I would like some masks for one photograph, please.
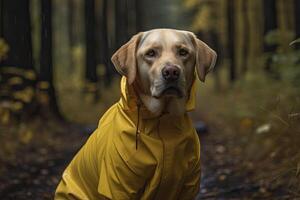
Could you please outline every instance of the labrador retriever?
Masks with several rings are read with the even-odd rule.
[[[55,199],[112,199],[116,200],[127,199],[165,199],[194,199],[199,190],[200,178],[200,142],[187,112],[193,109],[195,105],[195,73],[204,83],[206,74],[212,69],[216,61],[217,54],[191,32],[171,29],[156,29],[140,33],[132,37],[130,41],[124,45],[112,56],[112,60],[118,72],[123,75],[121,82],[121,99],[108,110],[100,120],[99,126],[77,154],[64,172],[62,178],[55,195]]]

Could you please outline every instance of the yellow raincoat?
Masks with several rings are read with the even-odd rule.
[[[98,127],[74,158],[62,175],[62,179],[57,188],[55,195],[55,200],[64,199],[79,199],[90,200],[103,199],[124,200],[135,199],[150,200],[154,199],[159,200],[175,200],[194,199],[199,190],[200,176],[200,146],[198,137],[194,129],[191,121],[187,113],[180,117],[174,117],[166,114],[159,117],[155,117],[142,106],[137,109],[137,98],[133,91],[132,87],[127,84],[126,78],[123,77],[121,81],[121,88],[122,96],[119,102],[113,105],[104,115],[100,120]],[[186,110],[189,111],[193,109],[195,104],[195,82],[191,91],[190,97],[186,105]],[[139,123],[138,146],[136,150],[136,129],[138,114],[139,116]]]

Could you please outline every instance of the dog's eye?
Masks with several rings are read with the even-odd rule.
[[[155,50],[151,49],[147,51],[145,55],[146,55],[146,56],[151,58],[156,56],[156,54]]]
[[[182,48],[183,49],[179,49],[178,54],[179,52],[179,55],[184,57],[188,55],[189,53],[187,50]]]

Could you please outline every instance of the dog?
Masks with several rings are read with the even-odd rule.
[[[187,112],[193,110],[195,103],[195,86],[196,75],[204,83],[206,74],[215,66],[217,56],[215,52],[191,32],[171,29],[155,29],[149,31],[136,34],[112,56],[112,61],[117,71],[123,76],[121,80],[121,96],[120,101],[113,105],[101,118],[98,127],[74,158],[64,172],[55,194],[55,199],[111,199],[115,200],[136,199],[150,200],[155,199],[161,200],[194,199],[199,191],[200,183],[200,144],[199,139]]]

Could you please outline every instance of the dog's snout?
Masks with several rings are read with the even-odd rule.
[[[167,81],[174,81],[178,80],[178,79],[180,75],[180,70],[177,66],[173,65],[166,65],[162,70],[162,74],[163,78]]]

